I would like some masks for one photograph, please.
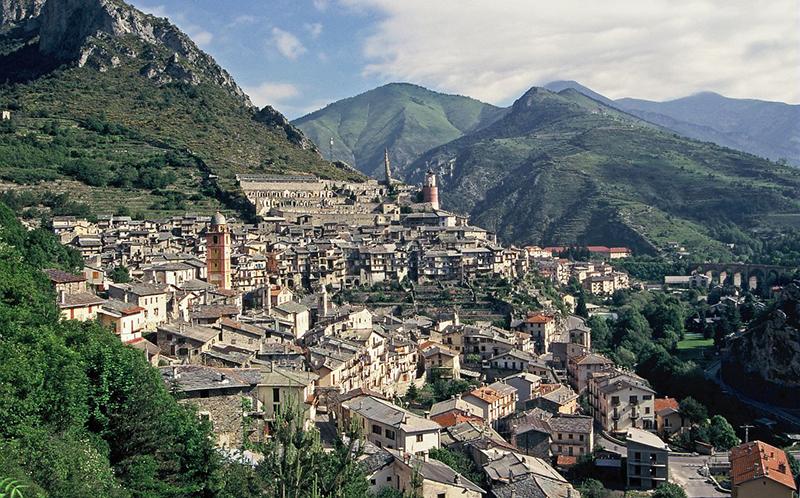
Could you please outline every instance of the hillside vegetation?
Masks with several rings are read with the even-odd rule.
[[[313,140],[327,157],[330,137],[334,139],[333,149],[334,159],[343,161],[354,166],[363,173],[382,179],[384,150],[388,148],[394,176],[401,178],[406,177],[406,167],[421,154],[436,146],[446,143],[489,124],[501,116],[504,110],[467,97],[437,93],[419,86],[405,83],[392,83],[351,98],[344,99],[292,122]]]
[[[489,126],[426,153],[410,167],[410,178],[419,180],[430,165],[440,174],[444,207],[471,214],[474,223],[496,231],[506,242],[556,244],[580,243],[628,245],[645,252],[656,252],[677,243],[704,257],[728,258],[731,254],[718,228],[732,226],[747,230],[792,223],[800,216],[800,171],[739,152],[686,139],[587,97],[571,88],[558,93],[535,87],[516,101],[507,115]]]
[[[114,211],[123,199],[128,210],[164,214],[190,209],[207,213],[222,206],[247,211],[235,181],[236,173],[312,173],[329,178],[359,178],[355,171],[323,161],[311,142],[272,108],[256,109],[225,71],[164,19],[146,15],[121,2],[94,0],[77,7],[67,0],[48,0],[33,31],[9,24],[0,29],[0,77],[0,107],[12,110],[12,120],[4,122],[0,131],[0,178],[5,188],[69,194],[75,200],[91,204],[96,212]],[[46,16],[68,16],[71,8],[100,11],[98,16],[109,16],[134,25],[125,30],[95,32],[78,22],[65,27],[63,32],[46,35],[59,41],[69,40],[79,53],[46,51],[40,44],[48,24]],[[143,35],[148,29],[156,33],[154,40]]]

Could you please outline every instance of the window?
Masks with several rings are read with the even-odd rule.
[[[619,397],[617,396],[612,396],[612,405],[619,405]]]
[[[391,440],[395,440],[395,435],[394,431],[387,429],[385,432],[385,436],[386,438]]]
[[[569,434],[568,435],[568,439],[572,440],[574,437],[575,436],[571,433]]]
[[[643,400],[648,400],[652,399],[652,395],[646,394],[647,395],[643,395]]]
[[[273,402],[275,403],[279,403],[280,401],[280,389],[278,388],[273,388],[272,392],[273,398]]]
[[[375,479],[371,479],[370,482],[371,485],[374,486],[376,485],[376,481]]]
[[[636,404],[638,403],[638,399],[637,396],[630,396],[629,399],[630,404]]]
[[[373,433],[378,435],[382,435],[383,432],[381,427],[377,425],[372,425],[372,431]]]
[[[563,435],[562,433],[558,433],[558,438],[559,440],[563,440]]]
[[[423,434],[417,434],[416,437],[416,442],[423,442]]]
[[[641,460],[641,452],[635,452],[634,455],[634,460],[637,461]]]
[[[392,477],[391,476],[387,476],[386,478],[386,482],[390,482],[392,481]]]
[[[645,407],[645,414],[649,414],[650,413],[650,409],[649,407]]]
[[[582,435],[579,435],[579,441],[582,441],[580,442],[584,441],[584,435],[580,434]]]
[[[437,496],[437,498],[446,498],[446,493],[438,493]]]

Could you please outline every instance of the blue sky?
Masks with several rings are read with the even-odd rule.
[[[271,104],[291,119],[390,81],[410,81],[439,91],[467,95],[498,105],[507,105],[532,86],[559,79],[573,79],[609,97],[635,97],[662,101],[708,90],[729,96],[800,103],[800,13],[795,0],[610,0],[591,2],[580,0],[292,0],[133,0],[135,7],[172,20],[229,71],[257,105]]]
[[[146,12],[168,18],[186,32],[207,52],[229,71],[257,105],[271,104],[293,119],[333,101],[366,91],[387,81],[383,76],[362,74],[366,61],[362,50],[364,41],[371,32],[379,14],[376,10],[345,7],[321,0],[272,0],[266,1],[234,0],[134,0],[132,4]]]

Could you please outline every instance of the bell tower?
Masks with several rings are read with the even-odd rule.
[[[440,209],[437,182],[435,173],[430,168],[426,175],[423,187],[423,201],[431,204],[432,208],[437,210]]]
[[[221,289],[231,289],[231,236],[225,218],[221,213],[217,212],[212,218],[211,225],[206,235],[207,261],[207,281]]]
[[[385,184],[387,187],[391,186],[392,182],[390,163],[388,151],[388,148],[385,148],[384,155],[384,166]]]

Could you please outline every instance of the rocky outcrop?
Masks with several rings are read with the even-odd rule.
[[[118,0],[47,0],[38,18],[39,26],[39,49],[42,54],[67,63],[73,62],[80,66],[88,65],[102,71],[118,65],[126,58],[144,62],[140,73],[160,83],[181,82],[193,85],[207,83],[223,87],[248,107],[254,107],[247,96],[228,73],[216,64],[212,57],[200,50],[188,36],[166,20],[142,12]],[[3,0],[14,4],[23,3],[18,0]],[[137,45],[149,48],[148,50],[138,50]]]
[[[769,312],[755,322],[748,330],[732,340],[728,353],[723,360],[722,374],[725,381],[751,397],[782,406],[796,407],[797,400],[800,395],[800,281],[786,286]]]
[[[304,149],[309,149],[317,151],[315,144],[310,140],[296,127],[289,122],[285,116],[270,106],[266,106],[258,111],[255,116],[256,120],[272,128],[277,129],[283,132],[289,140]]]
[[[748,372],[761,379],[783,385],[800,387],[800,281],[788,285],[784,288],[773,309],[759,322],[733,341],[730,352],[732,358]]]
[[[45,0],[0,0],[0,27],[4,27],[8,25],[17,25],[25,23],[34,19],[39,15]]]

